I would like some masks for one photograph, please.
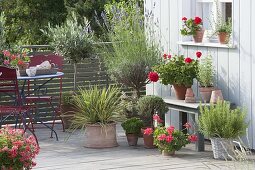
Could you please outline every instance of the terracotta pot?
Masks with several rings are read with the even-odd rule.
[[[87,125],[85,131],[85,137],[86,137],[84,146],[90,148],[106,148],[117,147],[118,145],[116,135],[116,123],[112,123],[103,126],[98,124],[95,124]]]
[[[193,35],[194,42],[197,43],[201,43],[202,42],[205,30],[203,29],[201,30],[196,31],[195,35]]]
[[[129,146],[136,146],[138,141],[138,135],[136,134],[126,134],[127,139]]]
[[[173,86],[175,91],[176,98],[179,100],[184,100],[185,99],[185,95],[186,93],[187,87],[186,87],[183,85],[178,85],[174,84]]]
[[[185,102],[188,103],[195,103],[196,99],[195,101],[195,96],[193,92],[192,88],[187,88],[185,96]]]
[[[147,128],[142,128],[141,130],[143,135],[144,143],[144,147],[148,149],[152,149],[157,147],[154,145],[154,143],[153,134],[149,135],[144,134],[144,130]]]
[[[210,102],[211,94],[214,89],[214,87],[200,87],[199,90],[200,90],[200,94],[202,102],[206,103]]]
[[[229,40],[229,33],[224,32],[220,32],[219,34],[218,32],[218,38],[220,43],[223,44],[228,44]]]
[[[217,103],[218,99],[219,100],[223,101],[224,99],[223,98],[222,91],[220,90],[213,90],[211,96],[210,103]]]
[[[17,66],[17,76],[27,76],[26,71],[26,70],[29,66],[29,63],[24,63],[24,65],[21,65]]]
[[[60,110],[61,108],[61,117],[63,121],[65,129],[68,129],[70,127],[73,116],[74,118],[75,112],[75,107],[74,109],[73,105],[69,104],[62,104]]]
[[[174,156],[175,155],[175,151],[168,152],[168,151],[163,150],[162,153],[163,156]]]

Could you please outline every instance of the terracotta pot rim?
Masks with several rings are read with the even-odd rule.
[[[87,124],[86,127],[89,127],[87,126],[92,127],[102,127],[102,125],[98,123],[94,124]],[[106,126],[110,126],[118,124],[115,122],[110,123],[104,124]]]
[[[230,33],[226,32],[218,32],[218,36],[220,34],[226,34],[230,35]]]

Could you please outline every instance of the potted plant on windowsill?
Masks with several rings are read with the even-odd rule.
[[[181,30],[181,34],[184,36],[188,36],[192,35],[195,43],[201,43],[203,39],[203,36],[205,31],[202,26],[203,25],[202,20],[200,17],[196,16],[193,20],[193,18],[188,19],[185,17],[182,18],[183,24],[183,28]]]
[[[202,99],[202,101],[208,103],[210,100],[212,91],[214,90],[213,84],[213,80],[215,71],[214,70],[211,56],[208,56],[204,58],[199,62],[198,67],[197,80],[199,81],[200,87],[200,95]],[[196,52],[197,56],[201,56],[203,54],[200,52]]]
[[[175,55],[175,56],[164,59],[162,63],[160,65],[153,67],[154,71],[155,71],[159,74],[159,78],[162,84],[167,85],[169,84],[173,86],[175,90],[176,98],[180,100],[184,100],[187,88],[187,87],[191,87],[193,83],[193,79],[196,78],[197,74],[197,69],[198,63],[200,56],[197,56],[197,59],[192,59],[189,57],[184,58],[184,55]]]
[[[216,25],[216,32],[218,35],[219,42],[222,44],[228,44],[229,42],[232,31],[232,23],[230,18],[225,22],[223,21],[217,24]]]
[[[129,119],[128,119],[121,124],[121,125],[123,128],[125,130],[127,139],[129,146],[135,146],[137,145],[138,137],[141,131],[141,129],[143,126],[143,121],[138,118],[134,117]]]
[[[239,108],[231,110],[230,103],[226,101],[222,101],[218,100],[217,104],[211,104],[210,107],[204,107],[200,106],[201,115],[199,119],[199,126],[200,130],[203,134],[211,139],[212,147],[215,160],[216,159],[229,159],[228,155],[233,156],[233,148],[232,141],[241,136],[245,134],[248,125],[245,120],[246,118],[246,112]]]
[[[99,89],[99,87],[95,86],[88,89],[79,88],[78,94],[74,98],[74,104],[76,111],[73,119],[71,125],[70,129],[74,131],[79,128],[85,131],[86,140],[85,141],[85,147],[94,148],[105,148],[114,147],[118,146],[116,135],[116,121],[118,121],[122,118],[120,113],[121,109],[120,102],[120,92],[119,88],[110,86],[111,87]]]
[[[158,116],[164,117],[164,115],[168,110],[168,108],[164,101],[161,97],[155,96],[145,96],[141,98],[140,98],[137,105],[138,113],[140,117],[143,121],[144,123],[144,127],[142,130],[142,132],[144,140],[144,144],[146,148],[152,148],[156,147],[153,145],[153,136],[151,132],[152,130],[153,132],[153,115],[157,113]]]

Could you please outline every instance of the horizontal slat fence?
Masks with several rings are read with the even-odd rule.
[[[126,87],[111,80],[101,59],[99,57],[94,59],[85,59],[80,62],[77,66],[77,87],[85,88],[89,88],[91,86],[97,85],[100,87],[107,87],[110,85],[116,85],[120,87],[122,91],[126,92],[128,95],[132,94],[131,89]],[[74,90],[74,65],[69,62],[65,60],[63,69],[64,75],[62,79],[62,91],[63,93]],[[59,82],[60,84],[59,78],[55,78],[46,84],[39,94],[46,91],[48,96],[53,96],[57,98],[53,100],[54,107],[57,107],[59,103],[59,93],[60,87]],[[42,121],[47,121],[52,119],[52,110],[47,103],[37,103],[39,116]],[[34,89],[38,85],[44,83],[47,79],[43,80],[35,80],[30,81],[30,89]],[[14,103],[9,96],[0,96],[0,103],[5,104]],[[45,53],[43,54],[49,54],[49,51],[44,52],[38,51],[35,51],[31,54],[33,55]],[[11,123],[15,119],[10,119],[10,121],[6,121],[6,123]],[[145,87],[141,93],[145,94]],[[20,90],[23,82],[20,81]],[[27,85],[25,88],[27,94]]]

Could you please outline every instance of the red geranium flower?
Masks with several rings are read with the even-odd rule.
[[[3,50],[3,52],[4,56],[8,57],[12,56],[11,55],[10,51],[6,50]]]
[[[200,58],[202,55],[203,54],[199,51],[197,51],[196,54],[197,58]]]
[[[183,126],[187,129],[191,128],[191,124],[187,122],[187,124],[186,122]]]
[[[166,135],[164,134],[162,134],[158,136],[158,140],[161,141],[165,140],[166,139]]]
[[[156,114],[153,116],[153,120],[159,122],[157,123],[162,123],[163,122],[160,117]]]
[[[188,136],[189,141],[192,142],[196,142],[198,139],[199,138],[195,135],[192,135]]]
[[[174,139],[172,135],[169,135],[168,137],[167,135],[165,139],[167,143],[169,143]]]
[[[190,57],[186,57],[188,58],[185,58],[185,62],[187,63],[191,63],[193,61]]]
[[[167,54],[163,54],[164,59],[167,59]]]
[[[170,136],[171,133],[172,134],[175,128],[174,126],[171,126],[167,128],[166,130]]]
[[[195,17],[194,22],[197,26],[198,25],[202,23],[202,19],[199,17]]]
[[[18,65],[24,65],[24,62],[21,60],[19,60],[18,63]]]
[[[153,129],[152,128],[148,128],[144,130],[144,134],[147,135],[151,135],[153,133]]]
[[[188,18],[184,17],[183,16],[182,21],[186,21],[187,19]]]
[[[157,72],[150,72],[148,75],[148,79],[152,82],[157,82],[159,80],[159,76]]]
[[[14,55],[11,55],[11,60],[15,60],[16,59],[16,55],[12,54]]]
[[[171,59],[171,54],[169,54],[167,55],[168,59]]]

